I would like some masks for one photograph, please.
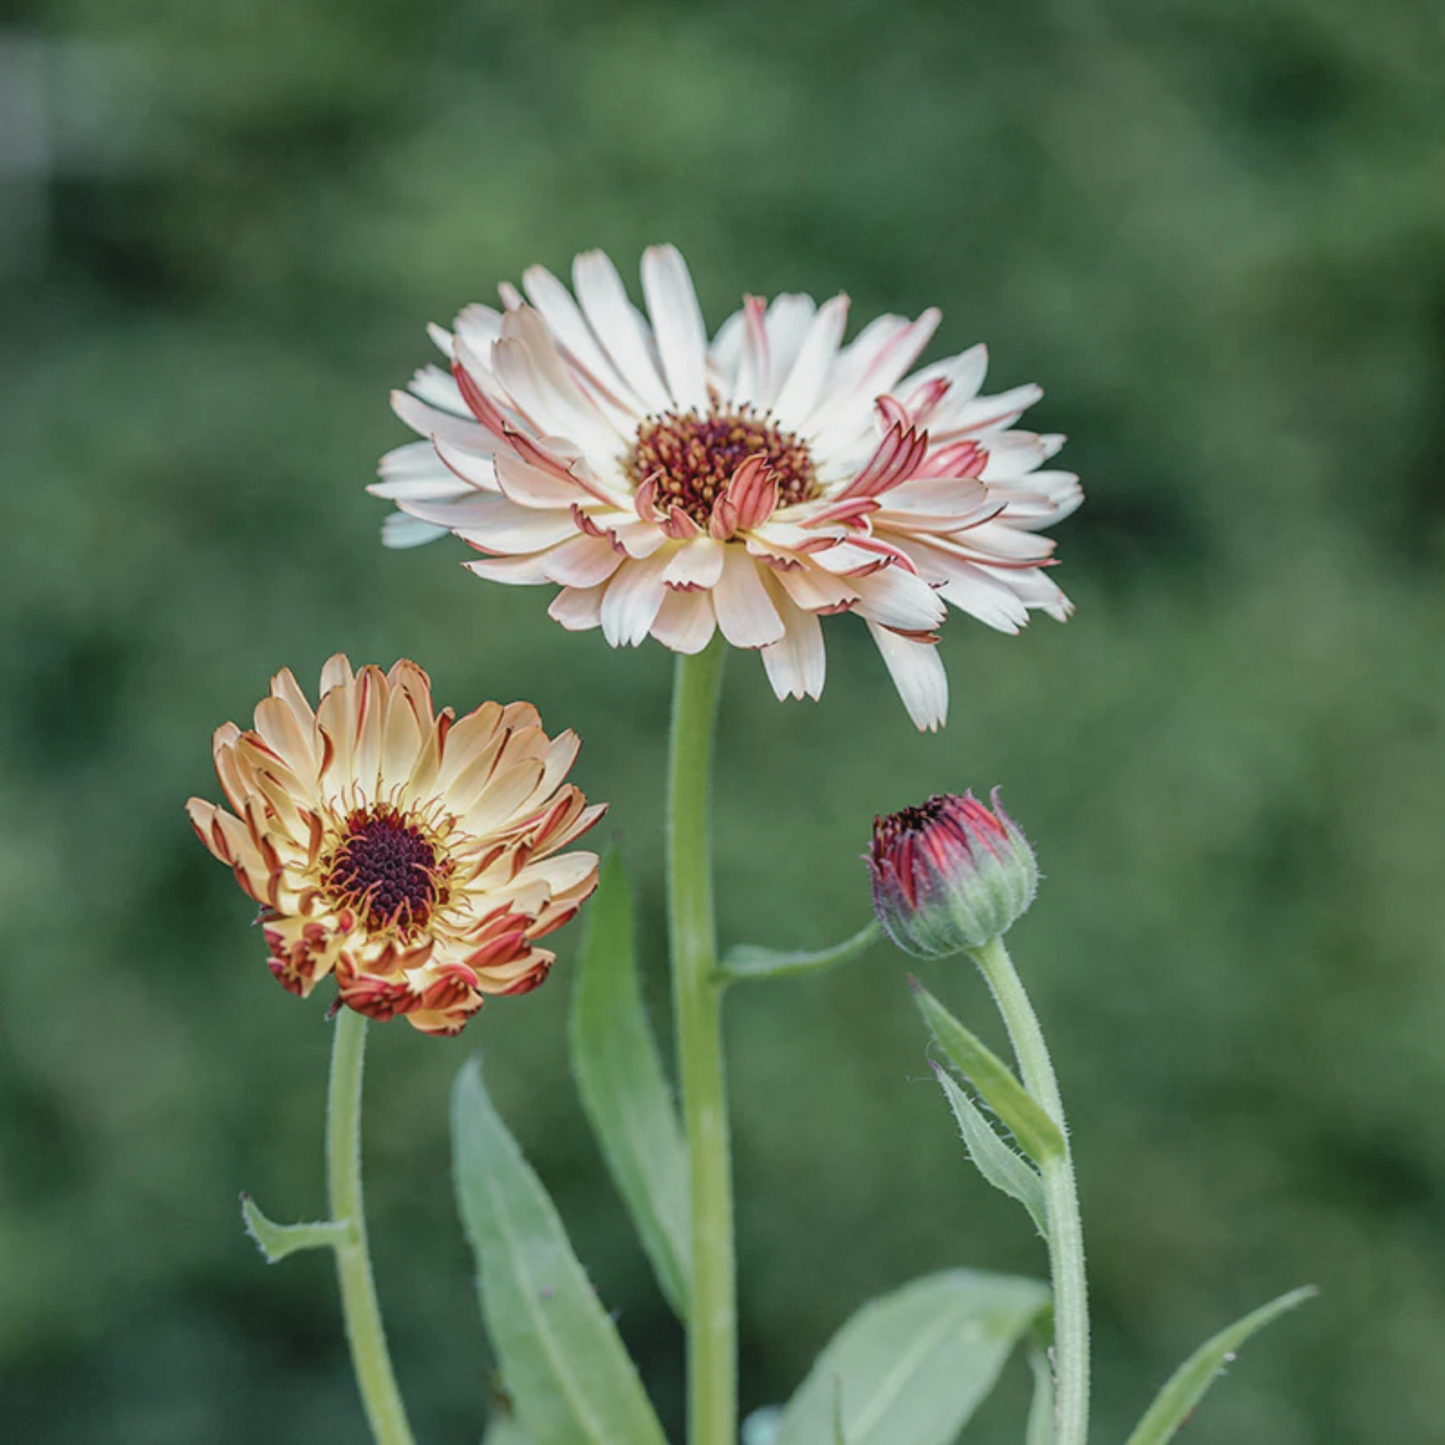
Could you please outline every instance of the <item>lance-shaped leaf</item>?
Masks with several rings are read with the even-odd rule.
[[[1289,1292],[1254,1311],[1205,1342],[1175,1373],[1163,1387],[1146,1414],[1129,1438],[1127,1445],[1161,1445],[1172,1438],[1194,1409],[1215,1380],[1233,1360],[1237,1351],[1255,1332],[1318,1293],[1317,1288],[1306,1286]]]
[[[1034,1388],[1026,1430],[1025,1445],[1050,1445],[1054,1437],[1054,1397],[1052,1372],[1049,1360],[1043,1349],[1036,1346],[1029,1349],[1029,1363],[1034,1383]]]
[[[936,1042],[951,1063],[971,1080],[980,1096],[1012,1132],[1023,1150],[1040,1164],[1065,1154],[1065,1143],[1061,1130],[1040,1104],[1024,1088],[1009,1068],[923,987],[914,982],[915,999]]]
[[[485,1090],[479,1065],[474,1061],[462,1069],[453,1094],[453,1138],[455,1185],[463,1221],[478,1263],[482,1310],[507,1388],[527,1436],[538,1445],[666,1445],[663,1433],[614,1325],[598,1299],[572,1249],[551,1200],[497,1114]]]
[[[731,947],[721,960],[716,971],[717,976],[729,982],[736,981],[795,977],[824,971],[860,957],[883,936],[877,921],[871,921],[858,932],[837,945],[814,951],[778,951],[755,945],[741,944]]]
[[[993,1384],[1012,1347],[1050,1298],[1046,1287],[1032,1280],[956,1269],[928,1276],[863,1306],[830,1342],[787,1407],[773,1445],[834,1445],[840,1420],[846,1445],[951,1445]]]
[[[509,1412],[496,1411],[493,1415],[481,1445],[535,1445],[514,1415]]]
[[[602,861],[600,885],[588,909],[588,924],[573,992],[570,1025],[572,1062],[582,1101],[613,1178],[629,1210],[663,1292],[680,1319],[686,1321],[690,1288],[687,1160],[680,1123],[643,1004],[637,970],[631,897],[621,858],[613,852]]]
[[[967,1095],[942,1068],[935,1064],[934,1070],[959,1126],[968,1155],[985,1179],[996,1188],[1024,1205],[1042,1238],[1048,1238],[1047,1216],[1042,1181],[1033,1166],[1003,1141]]]

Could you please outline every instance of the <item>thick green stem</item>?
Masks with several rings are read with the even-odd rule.
[[[1076,1182],[1064,1113],[1056,1077],[1039,1022],[1001,938],[973,952],[1000,1009],[1027,1089],[1057,1123],[1067,1142],[1064,1155],[1045,1164],[1041,1169],[1049,1231],[1050,1264],[1054,1295],[1055,1445],[1085,1445],[1088,1433],[1089,1401],[1089,1324],[1083,1238]]]
[[[361,1183],[361,1101],[367,1019],[349,1008],[342,1008],[336,1020],[327,1104],[327,1163],[331,1220],[346,1227],[346,1238],[334,1245],[346,1332],[364,1409],[377,1445],[412,1445],[414,1440],[392,1368],[379,1309],[367,1241]]]
[[[723,984],[715,977],[717,951],[713,901],[710,808],[713,735],[725,645],[719,636],[701,654],[677,658],[670,737],[667,849],[669,931],[678,1064],[689,1165],[691,1225],[691,1288],[688,1327],[688,1445],[735,1445],[737,1434],[736,1308],[731,1164],[720,1012]]]

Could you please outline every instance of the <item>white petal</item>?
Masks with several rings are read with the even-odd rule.
[[[407,392],[393,391],[391,398],[393,411],[404,422],[423,437],[442,437],[457,445],[488,453],[495,444],[495,437],[474,420],[465,420],[430,406]]]
[[[528,297],[563,347],[604,386],[616,395],[617,399],[640,412],[647,410],[598,343],[579,307],[566,287],[544,266],[532,266],[523,274],[523,285]]]
[[[790,371],[817,312],[816,303],[808,295],[784,293],[775,298],[768,307],[765,319],[768,351],[771,365],[770,393],[758,398],[759,406],[765,410],[772,406],[777,390]]]
[[[564,365],[540,316],[526,307],[505,317],[503,337],[493,346],[493,359],[499,379],[541,434],[566,436],[595,457],[609,460],[623,450],[622,438],[614,426],[576,384]]]
[[[711,640],[716,629],[716,617],[711,593],[706,591],[683,592],[669,589],[652,626],[651,635],[672,651],[687,654],[699,653]]]
[[[569,508],[592,500],[589,494],[570,477],[565,478],[533,466],[514,454],[504,452],[497,453],[495,464],[497,484],[504,496],[521,505],[537,509]]]
[[[428,523],[395,511],[384,519],[382,527],[382,544],[390,549],[405,549],[425,544],[447,535],[449,528]]]
[[[912,721],[921,731],[935,731],[946,721],[948,701],[947,677],[935,645],[915,642],[870,622],[868,626]]]
[[[1058,436],[1046,437],[1027,432],[1008,430],[990,434],[979,441],[985,452],[985,463],[981,476],[985,482],[994,482],[1013,480],[1029,474],[1058,450],[1064,439]]]
[[[593,332],[614,361],[620,373],[650,412],[665,412],[669,407],[669,396],[655,365],[646,325],[628,299],[621,279],[609,258],[599,250],[577,255],[573,267],[574,290]]]
[[[656,246],[647,248],[642,259],[643,287],[665,376],[677,408],[705,410],[708,400],[705,382],[706,330],[693,284],[681,254],[672,246]]]
[[[930,632],[946,618],[946,607],[928,583],[901,565],[894,565],[868,575],[854,578],[853,583],[861,598],[857,609],[861,615],[886,626],[909,632]]]
[[[758,573],[758,565],[741,546],[729,546],[725,549],[724,566],[720,579],[712,594],[719,624],[728,641],[735,646],[747,648],[760,647],[779,640],[784,632],[783,623]]]
[[[774,416],[785,427],[795,430],[801,427],[817,404],[835,361],[847,321],[848,301],[847,296],[835,296],[819,308],[773,407]]]
[[[429,364],[415,372],[408,388],[411,393],[431,405],[468,420],[474,420],[451,373]]]

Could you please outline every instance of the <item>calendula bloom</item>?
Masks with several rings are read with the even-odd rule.
[[[451,709],[434,712],[428,675],[412,661],[354,671],[338,654],[322,669],[319,704],[314,712],[290,671],[281,671],[256,709],[252,731],[227,723],[214,734],[214,763],[230,810],[193,797],[187,808],[201,840],[259,905],[273,975],[289,991],[305,998],[322,978],[334,973],[341,1002],[379,1021],[401,1015],[423,1032],[454,1035],[490,994],[523,994],[543,981],[555,957],[536,942],[569,920],[597,885],[598,859],[590,852],[559,853],[605,812],[564,781],[581,743],[571,731],[549,739],[531,705],[486,703],[458,720]]]
[[[990,797],[991,810],[971,795],[934,795],[924,803],[875,820],[871,851],[865,858],[871,872],[874,912],[889,939],[899,948],[919,957],[935,958],[978,947],[1003,934],[1028,909],[1036,893],[1039,875],[1035,854],[1023,834],[1001,806],[997,788]]]
[[[719,629],[732,645],[759,650],[777,696],[820,696],[826,670],[820,617],[854,611],[866,621],[916,726],[934,729],[946,719],[947,681],[934,644],[949,603],[1004,632],[1016,632],[1038,608],[1063,621],[1072,605],[1046,574],[1054,544],[1038,532],[1072,511],[1083,498],[1074,475],[1039,469],[1064,439],[1013,430],[1013,423],[1042,393],[1033,385],[980,397],[987,357],[982,345],[909,373],[940,318],[879,316],[844,346],[848,298],[749,297],[710,342],[688,270],[676,248],[648,249],[641,263],[647,318],[632,305],[614,266],[600,251],[576,257],[572,292],[540,265],[524,273],[522,294],[504,284],[500,310],[474,304],[459,313],[452,332],[431,329],[449,368],[425,367],[393,401],[398,415],[426,439],[388,453],[373,491],[397,504],[383,537],[401,547],[453,532],[486,556],[469,564],[478,576],[512,584],[555,584],[551,615],[569,630],[600,627],[610,645],[639,644],[648,634],[679,653],[697,653]]]

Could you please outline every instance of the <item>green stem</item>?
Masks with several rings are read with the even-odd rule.
[[[1082,1227],[1073,1162],[1057,1080],[1039,1022],[1001,937],[972,952],[986,979],[1005,1022],[1026,1088],[1058,1124],[1067,1144],[1063,1156],[1050,1161],[1041,1168],[1049,1230],[1050,1264],[1054,1295],[1055,1445],[1085,1445],[1088,1433],[1089,1399],[1089,1321]]]
[[[361,1100],[367,1018],[350,1008],[342,1008],[336,1021],[328,1091],[326,1144],[331,1220],[347,1227],[346,1239],[334,1245],[346,1332],[364,1409],[377,1445],[413,1445],[413,1439],[388,1353],[368,1250],[361,1184]]]
[[[711,861],[710,798],[713,737],[725,644],[719,636],[701,653],[676,659],[670,739],[667,847],[669,933],[678,1064],[689,1165],[691,1228],[691,1288],[688,1327],[688,1440],[691,1445],[734,1445],[737,1437],[736,1309],[731,1164],[720,1012],[723,984],[715,976],[717,957]]]

